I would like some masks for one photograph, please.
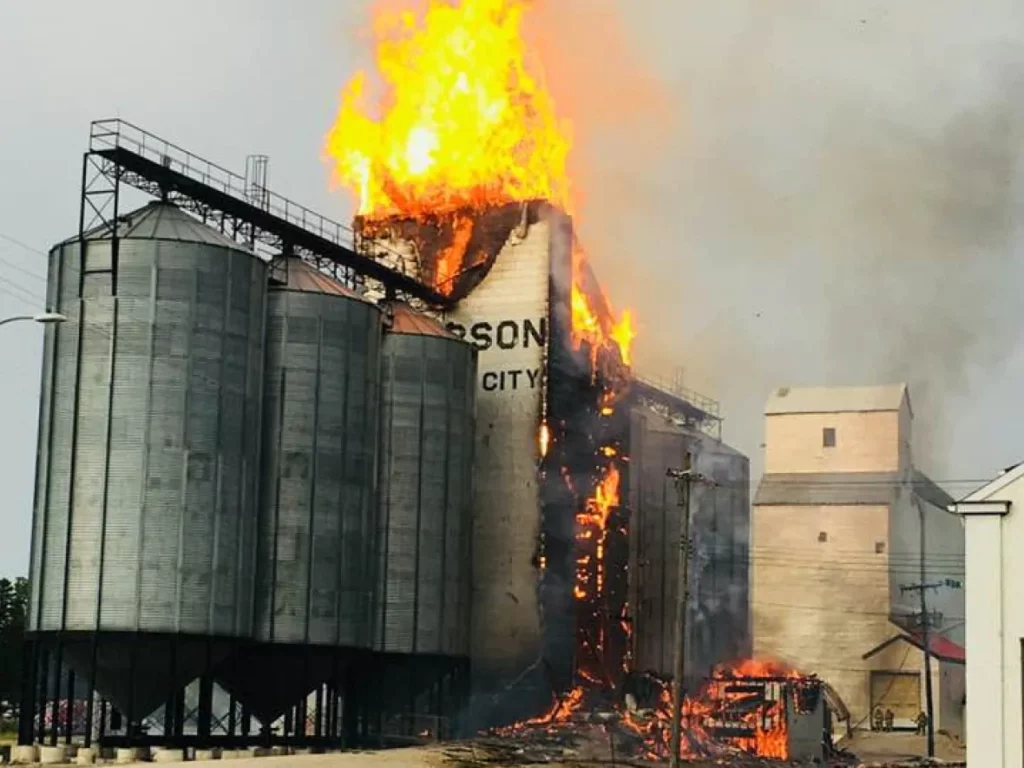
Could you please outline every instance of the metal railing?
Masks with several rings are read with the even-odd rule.
[[[91,152],[122,148],[241,201],[257,207],[289,223],[316,234],[326,240],[350,249],[354,248],[355,236],[351,228],[266,189],[259,190],[260,194],[254,195],[249,181],[243,176],[205,159],[119,118],[94,121],[91,125],[89,148]]]
[[[650,387],[674,396],[689,403],[706,414],[713,419],[720,420],[719,412],[720,406],[718,401],[683,386],[677,380],[673,381],[661,377],[646,375],[639,375],[634,372],[634,379]]]
[[[89,152],[102,155],[106,151],[122,149],[269,214],[333,244],[383,263],[386,259],[398,264],[400,273],[415,279],[408,254],[404,254],[381,241],[356,234],[353,228],[271,191],[258,178],[248,178],[202,157],[120,118],[92,121],[90,128]]]

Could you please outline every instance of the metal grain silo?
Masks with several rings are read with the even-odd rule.
[[[373,581],[373,545],[376,523],[376,460],[382,323],[377,307],[297,258],[286,260],[287,278],[283,284],[271,285],[268,301],[267,360],[265,378],[263,463],[258,550],[255,637],[262,642],[369,647]]]
[[[49,259],[48,307],[67,316],[67,322],[46,331],[31,571],[30,630],[37,632],[131,633],[136,639],[149,633],[199,637],[245,636],[250,630],[261,395],[266,266],[235,243],[170,204],[153,203],[118,220],[116,245],[109,225],[54,247]],[[144,686],[122,679],[128,651],[113,644],[90,653],[97,660],[96,683],[121,705],[130,698],[140,714],[167,692],[150,676]],[[161,675],[187,679],[203,661],[188,653],[170,663],[156,661],[156,652],[132,650],[133,676],[143,675],[146,663],[162,664]],[[90,666],[89,654],[69,640],[62,645],[72,665]]]
[[[388,306],[389,325],[383,344],[380,517],[378,538],[379,578],[375,616],[375,650],[390,652],[463,656],[468,654],[472,459],[474,435],[475,380],[477,364],[475,347],[451,334],[438,323],[399,302]]]

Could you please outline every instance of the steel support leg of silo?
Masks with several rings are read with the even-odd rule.
[[[41,644],[39,656],[38,679],[39,704],[37,741],[41,744],[45,743],[46,733],[47,707],[48,697],[48,682],[50,663],[50,656],[49,649]]]
[[[166,740],[172,739],[176,731],[175,721],[177,713],[177,693],[175,683],[177,676],[177,661],[178,639],[174,634],[168,638],[170,645],[170,651],[168,655],[169,669],[167,697],[165,701],[164,726],[164,736]]]
[[[58,633],[56,650],[54,659],[53,682],[53,697],[51,701],[50,732],[48,736],[49,746],[57,746],[59,727],[61,720],[60,714],[61,686],[62,672],[63,638],[62,633]]]
[[[23,674],[21,684],[21,693],[19,707],[18,734],[18,745],[29,745],[33,743],[35,733],[34,718],[37,711],[36,706],[36,699],[38,691],[38,664],[39,646],[36,640],[26,638],[23,648]]]
[[[183,686],[178,692],[176,702],[176,736],[180,739],[184,736],[186,705],[186,690]]]
[[[354,694],[350,687],[347,683],[344,688],[341,710],[341,718],[342,740],[344,748],[352,748],[355,744],[357,740],[359,719],[358,714],[358,710]]]
[[[332,741],[336,741],[338,737],[338,694],[336,682],[333,678],[328,687],[328,735]]]
[[[332,737],[333,733],[332,723],[333,703],[333,682],[329,681],[323,684],[323,710],[324,712],[322,720],[323,737],[328,740]]]
[[[65,743],[69,746],[72,742],[72,735],[75,729],[75,724],[74,719],[76,698],[75,697],[75,675],[74,670],[69,667],[67,671],[67,691],[64,718],[64,731]]]
[[[99,720],[97,730],[97,740],[101,743],[106,735],[107,723],[107,718],[109,706],[107,700],[101,698],[100,705]]]
[[[137,661],[139,638],[139,632],[134,632],[131,643],[129,665],[129,692],[125,726],[126,746],[132,747],[136,732],[135,694],[137,683]]]
[[[345,676],[344,687],[343,710],[342,715],[344,724],[346,747],[365,746],[369,735],[369,704],[365,681],[370,678],[364,664],[359,662],[350,665]]]
[[[314,735],[319,739],[324,736],[325,715],[324,710],[325,705],[324,684],[321,683],[317,688],[316,695],[316,717],[314,727]]]
[[[213,678],[208,671],[200,676],[199,688],[197,735],[199,743],[203,746],[209,746],[212,730],[212,716]]]
[[[339,716],[339,687],[342,683],[339,679],[340,673],[340,656],[336,650],[332,657],[332,672],[328,684],[329,705],[328,707],[329,717],[328,734],[332,740],[338,740],[339,734],[339,728],[338,724]]]
[[[86,724],[84,740],[84,746],[87,748],[91,747],[93,739],[96,680],[97,673],[99,636],[99,632],[93,632],[91,639],[91,660],[89,669],[88,692],[88,698],[86,706]]]

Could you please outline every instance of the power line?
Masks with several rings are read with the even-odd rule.
[[[42,303],[32,292],[15,282],[0,276],[0,291],[16,299],[20,302],[37,309]]]
[[[823,554],[827,551],[829,559],[833,559],[837,556],[848,558],[862,558],[875,560],[885,557],[889,559],[912,559],[916,564],[923,555],[926,559],[938,561],[954,559],[963,561],[964,555],[960,553],[936,550],[927,550],[923,553],[917,552],[866,552],[862,549],[834,548],[825,546],[820,548]],[[750,545],[749,550],[767,553],[786,552],[802,553],[807,552],[810,547],[787,546],[765,545]]]
[[[20,247],[30,252],[44,256],[48,256],[45,252],[27,244],[20,240],[1,231],[0,232],[0,238]]]
[[[44,286],[47,282],[47,278],[24,268],[15,263],[0,256],[0,262],[28,277],[44,284]]]
[[[893,614],[889,611],[871,610],[851,608],[831,608],[823,606],[816,606],[753,600],[749,603],[754,606],[762,606],[774,608],[783,608],[816,612],[845,614],[868,616],[889,617]],[[945,616],[944,619],[952,623],[964,621],[964,617],[956,616]]]

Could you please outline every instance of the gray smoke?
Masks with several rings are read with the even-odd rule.
[[[1008,422],[1024,423],[1024,407],[1013,394],[1016,336],[1024,315],[1018,295],[1024,268],[1016,250],[1021,219],[1020,150],[1024,124],[1024,5],[1001,0],[886,3],[765,3],[731,0],[703,6],[649,2],[616,3],[627,32],[662,79],[661,98],[626,111],[580,145],[586,195],[579,219],[588,250],[614,301],[636,307],[642,324],[637,356],[641,368],[667,370],[683,364],[691,385],[723,400],[727,439],[749,454],[759,472],[763,403],[772,388],[785,384],[867,384],[906,381],[912,386],[918,464],[940,479],[987,476],[1021,449],[1009,439],[988,439]],[[603,94],[609,105],[619,100],[614,87]]]

